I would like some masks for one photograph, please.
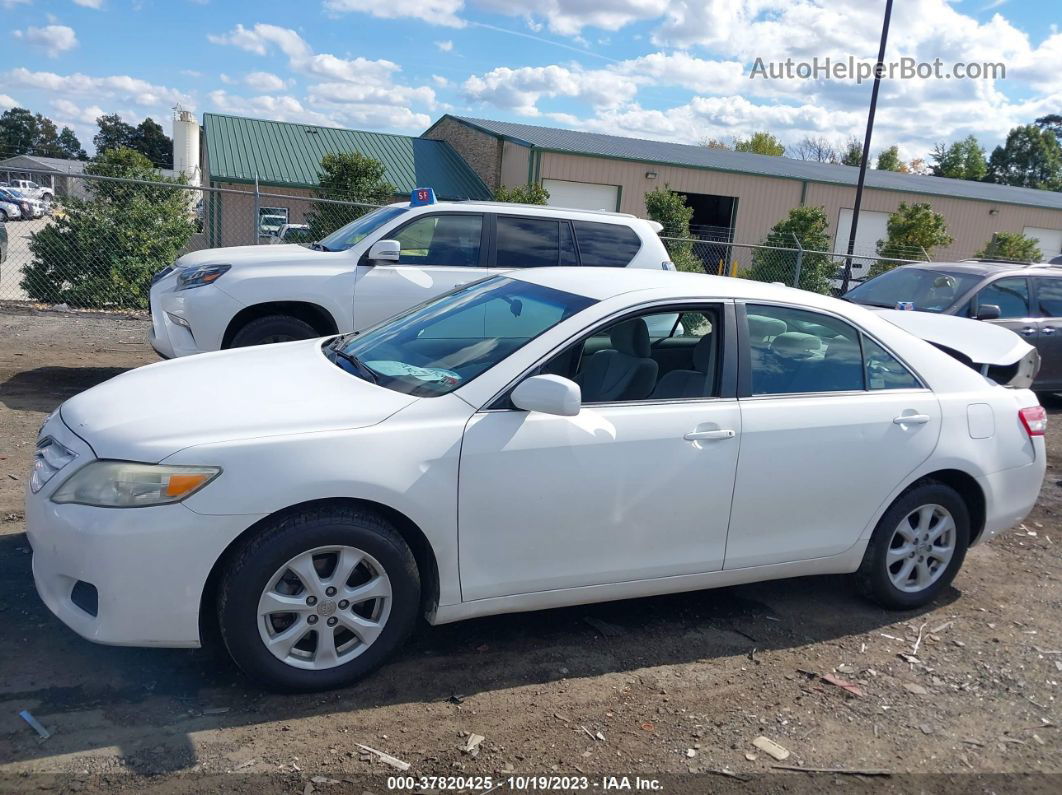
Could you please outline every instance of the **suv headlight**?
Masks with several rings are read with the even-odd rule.
[[[57,503],[68,503],[117,508],[151,506],[179,502],[204,487],[222,471],[218,467],[206,467],[155,465],[130,462],[101,460],[89,464],[76,472],[60,486],[51,499]]]
[[[232,267],[227,264],[204,266],[186,269],[178,275],[177,280],[176,290],[185,290],[213,283]]]
[[[78,455],[51,437],[46,437],[38,442],[34,455],[35,459],[30,482],[31,492],[36,494],[58,472],[74,460]]]

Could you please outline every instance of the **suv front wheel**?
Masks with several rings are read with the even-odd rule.
[[[315,328],[305,321],[289,315],[272,315],[254,319],[245,325],[235,334],[229,347],[235,348],[308,339],[322,336]]]

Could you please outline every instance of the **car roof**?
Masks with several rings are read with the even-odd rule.
[[[463,200],[459,201],[441,201],[427,205],[412,205],[408,202],[397,202],[390,206],[415,209],[436,210],[440,209],[458,212],[474,207],[497,212],[526,215],[538,214],[569,218],[583,216],[597,220],[630,222],[643,220],[632,214],[601,210],[590,210],[549,205],[528,204],[482,200]]]
[[[506,276],[523,281],[581,295],[598,300],[603,300],[631,292],[652,290],[660,292],[660,297],[677,299],[704,298],[732,298],[793,303],[828,309],[850,308],[852,304],[826,296],[777,284],[732,277],[641,268],[565,267],[548,267],[509,272]]]
[[[1050,263],[1029,263],[983,260],[968,260],[955,262],[926,262],[912,263],[902,266],[906,268],[959,272],[992,276],[1003,274],[1013,274],[1028,275],[1029,271],[1042,268],[1047,269],[1057,268],[1058,265]]]

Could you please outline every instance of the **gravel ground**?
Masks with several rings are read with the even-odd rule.
[[[287,792],[387,790],[386,775],[399,772],[360,749],[359,743],[407,761],[410,775],[496,776],[518,773],[588,776],[588,789],[607,789],[606,774],[659,779],[663,791],[819,791],[823,786],[896,791],[1060,791],[1062,710],[1055,696],[1062,678],[1060,599],[1062,400],[1050,406],[1049,470],[1039,505],[1021,527],[971,552],[953,588],[933,607],[911,613],[886,613],[854,595],[845,577],[820,577],[488,619],[420,630],[398,659],[351,690],[308,696],[278,696],[257,691],[215,652],[108,648],[83,641],[49,614],[34,592],[23,525],[22,496],[37,427],[62,400],[120,372],[155,360],[144,340],[146,322],[132,317],[0,311],[0,628],[0,788]],[[17,715],[28,708],[54,735],[41,743]],[[790,751],[780,763],[752,744],[762,734]],[[777,770],[777,765],[865,772],[808,774]],[[475,753],[462,752],[470,732],[485,737]],[[446,783],[427,781],[423,789],[443,791]]]

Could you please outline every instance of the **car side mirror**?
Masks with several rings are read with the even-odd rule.
[[[399,241],[386,239],[375,242],[371,247],[367,255],[367,259],[371,262],[381,261],[388,262],[398,262],[400,258],[401,248]]]
[[[581,389],[575,382],[557,375],[536,375],[526,379],[513,390],[510,397],[512,403],[519,409],[560,416],[577,416],[581,408]]]
[[[1001,316],[1001,311],[999,305],[989,304],[982,304],[978,306],[975,317],[979,320],[990,320],[999,319]]]

